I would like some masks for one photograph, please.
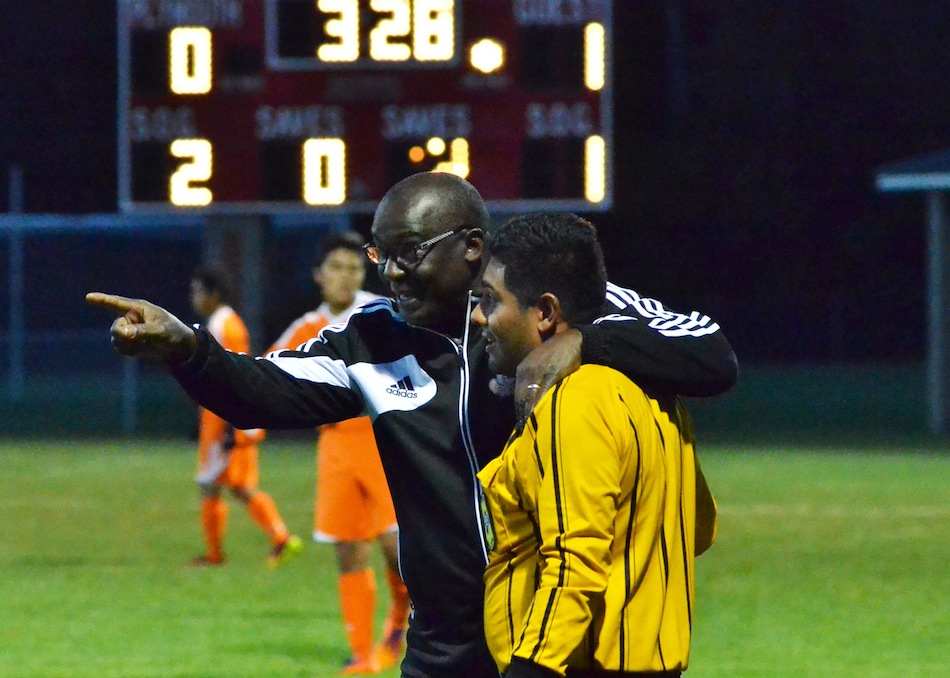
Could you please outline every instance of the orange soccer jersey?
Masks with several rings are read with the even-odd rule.
[[[318,443],[314,540],[327,542],[371,540],[386,532],[396,529],[395,513],[383,470],[369,417],[364,416],[321,427]],[[364,291],[359,291],[352,306],[335,316],[325,303],[293,322],[269,350],[295,349],[315,337],[327,326],[345,321],[357,307],[378,297]]]
[[[258,452],[257,443],[263,439],[265,434],[261,429],[244,430],[234,429],[225,421],[207,409],[199,408],[199,452],[197,480],[201,484],[214,484],[236,488],[256,488],[259,481]],[[207,323],[208,330],[223,347],[231,351],[245,353],[249,352],[249,335],[244,323],[233,309],[227,306],[221,306],[211,315]]]

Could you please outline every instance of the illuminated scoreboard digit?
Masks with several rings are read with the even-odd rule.
[[[611,0],[182,0],[119,0],[119,204],[125,211],[190,210],[213,212],[271,212],[313,209],[371,212],[390,185],[415,172],[433,170],[455,173],[474,183],[494,211],[517,212],[550,207],[585,211],[610,209],[612,196],[611,43]]]

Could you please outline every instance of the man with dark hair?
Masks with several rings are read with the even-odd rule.
[[[196,479],[202,494],[200,518],[206,544],[206,552],[192,561],[197,565],[215,566],[225,563],[223,544],[228,515],[228,504],[221,496],[222,487],[228,488],[233,496],[245,505],[252,519],[271,541],[271,552],[266,563],[271,568],[279,567],[286,558],[299,552],[302,547],[301,539],[289,533],[272,498],[259,489],[258,444],[265,437],[262,429],[241,430],[235,428],[203,406],[199,411],[199,458]],[[223,348],[240,353],[247,353],[251,346],[245,324],[230,305],[230,287],[228,278],[220,268],[206,267],[195,271],[191,279],[190,296],[192,308],[204,321],[208,331]]]
[[[694,593],[694,557],[710,546],[715,530],[715,504],[697,463],[689,415],[672,393],[646,392],[620,373],[602,365],[583,365],[544,394],[521,432],[510,438],[502,454],[478,472],[486,494],[483,516],[490,553],[486,574],[485,623],[489,647],[500,671],[508,678],[542,678],[550,676],[678,676],[687,666]],[[573,214],[541,213],[512,219],[487,237],[490,258],[482,278],[483,294],[471,317],[486,337],[490,367],[511,376],[527,355],[546,341],[596,318],[607,286],[602,252],[592,224]]]
[[[716,395],[731,387],[738,376],[734,353],[716,323],[701,314],[679,315],[628,290],[609,285],[603,322],[579,326],[546,343],[519,367],[513,407],[511,394],[494,381],[484,353],[485,336],[470,324],[473,290],[485,260],[484,237],[489,223],[487,207],[474,187],[455,175],[431,172],[412,175],[394,185],[378,204],[366,253],[390,288],[393,299],[373,302],[358,309],[343,328],[325,331],[301,351],[282,351],[259,361],[222,350],[205,330],[189,328],[165,310],[145,301],[92,292],[86,299],[119,315],[110,330],[114,346],[125,355],[157,355],[189,395],[238,425],[271,428],[302,428],[345,419],[369,411],[400,526],[400,568],[414,606],[401,673],[407,678],[487,678],[498,674],[486,645],[482,620],[484,585],[482,579],[487,556],[479,509],[481,489],[475,474],[502,449],[516,419],[516,408],[529,411],[535,400],[527,386],[552,384],[584,362],[607,363],[635,379],[687,395]]]
[[[314,541],[334,544],[339,573],[338,588],[344,625],[351,656],[343,670],[344,675],[372,674],[396,664],[402,656],[410,603],[407,590],[398,570],[397,520],[369,417],[362,416],[319,427]],[[362,250],[363,238],[355,231],[334,231],[324,238],[312,276],[321,293],[322,303],[293,322],[270,348],[268,352],[301,348],[309,341],[315,341],[324,328],[343,323],[361,306],[380,297],[361,289],[366,276],[366,260]],[[374,540],[379,544],[386,563],[386,578],[391,595],[391,602],[379,645],[373,648],[373,628],[375,624],[376,576],[371,564],[371,544]]]

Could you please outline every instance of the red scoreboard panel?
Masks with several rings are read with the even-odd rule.
[[[313,209],[368,213],[393,183],[418,171],[436,170],[457,173],[475,184],[493,211],[516,212],[547,208],[593,211],[609,209],[612,197],[611,44],[611,0],[145,0],[118,0],[119,81],[119,205],[123,211],[281,212]]]

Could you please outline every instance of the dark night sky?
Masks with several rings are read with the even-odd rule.
[[[593,215],[605,241],[612,278],[679,308],[700,308],[720,320],[742,360],[758,362],[920,360],[924,345],[924,205],[922,197],[876,194],[873,173],[880,164],[949,147],[950,4],[943,0],[878,3],[856,0],[668,0],[626,0],[615,3],[616,207],[610,214]],[[5,85],[0,107],[0,170],[18,163],[25,172],[27,212],[111,212],[116,204],[114,2],[45,1],[1,4],[0,79]],[[61,252],[35,252],[38,269],[58,269]],[[6,190],[1,190],[0,209],[7,208]]]

